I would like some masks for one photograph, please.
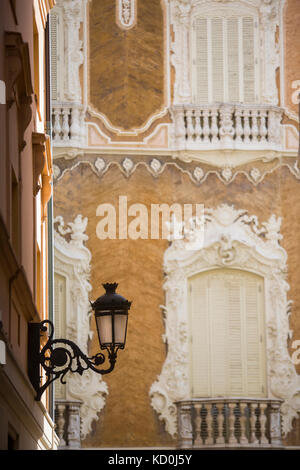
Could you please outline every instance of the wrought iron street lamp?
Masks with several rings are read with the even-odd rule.
[[[102,365],[105,361],[105,355],[100,352],[92,357],[87,357],[74,342],[66,339],[53,339],[54,327],[51,321],[45,320],[40,323],[29,323],[28,328],[28,372],[31,382],[37,393],[36,400],[39,401],[43,393],[50,384],[57,379],[60,378],[61,383],[65,384],[65,376],[67,372],[78,373],[82,375],[85,370],[90,369],[99,374],[108,374],[113,370],[116,362],[118,349],[124,349],[125,345],[127,329],[128,313],[131,303],[123,297],[115,292],[118,285],[117,283],[102,284],[107,292],[90,305],[95,313],[95,317],[101,351],[105,349],[108,353],[108,358],[110,365],[107,369],[100,369],[98,366]],[[40,351],[40,335],[48,330],[48,325],[50,329],[47,342]],[[40,365],[44,369],[46,378],[45,382],[41,386],[40,373]]]

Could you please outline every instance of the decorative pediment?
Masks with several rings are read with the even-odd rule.
[[[282,412],[282,423],[284,435],[291,430],[293,419],[300,409],[300,378],[297,374],[287,348],[287,341],[291,334],[288,318],[290,303],[287,298],[289,286],[286,280],[286,268],[287,255],[280,243],[282,236],[280,232],[281,219],[273,214],[266,222],[260,223],[255,215],[250,216],[246,210],[237,209],[232,206],[222,205],[214,209],[205,209],[202,222],[194,225],[194,230],[199,234],[191,234],[187,237],[184,230],[181,238],[174,239],[164,254],[164,262],[166,302],[163,308],[165,319],[165,332],[163,339],[168,345],[168,353],[160,375],[150,390],[151,403],[171,435],[175,436],[177,430],[175,401],[190,399],[189,376],[188,309],[187,302],[188,296],[187,287],[189,278],[197,273],[224,267],[252,272],[263,277],[265,289],[265,306],[266,351],[268,394],[270,398],[283,399]],[[195,249],[190,249],[191,236],[202,243]]]

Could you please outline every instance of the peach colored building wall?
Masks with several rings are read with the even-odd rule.
[[[0,301],[0,338],[5,354],[0,372],[0,448],[31,449],[50,449],[56,447],[56,437],[54,431],[54,424],[49,414],[49,401],[46,396],[42,404],[35,402],[35,392],[28,378],[27,336],[29,322],[38,322],[48,317],[48,248],[47,203],[51,194],[50,182],[52,169],[52,158],[49,138],[46,134],[45,45],[45,30],[48,12],[53,5],[52,0],[5,1],[1,2],[0,27],[0,79],[5,89],[5,99],[0,105],[1,142],[0,175],[1,196],[0,201],[0,232],[1,236],[0,249],[1,266]],[[36,256],[39,247],[40,257]]]

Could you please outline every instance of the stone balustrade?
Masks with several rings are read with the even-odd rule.
[[[274,106],[257,105],[223,104],[215,105],[179,105],[173,106],[170,110],[173,121],[172,138],[172,145],[175,150],[179,150],[188,149],[192,150],[219,149],[227,148],[231,149],[258,150],[280,150],[282,141],[281,132],[282,109]]]
[[[235,398],[201,398],[176,402],[178,413],[178,448],[250,448],[282,448],[280,405],[282,401],[270,399]]]
[[[79,146],[83,144],[85,135],[84,112],[82,105],[69,103],[62,103],[56,104],[52,107],[52,136],[54,145],[71,146]]]
[[[59,438],[59,449],[73,449],[81,447],[80,415],[81,401],[59,400],[55,400],[55,414],[56,432]]]

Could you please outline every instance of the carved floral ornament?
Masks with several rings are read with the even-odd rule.
[[[126,30],[131,29],[136,24],[137,18],[137,0],[116,0],[116,22],[119,27]]]
[[[84,244],[89,237],[85,233],[88,221],[87,217],[78,214],[73,221],[66,224],[61,216],[57,216],[54,220],[55,227],[54,234],[54,272],[66,278],[66,294],[68,298],[65,322],[67,328],[65,333],[70,339],[78,344],[83,352],[87,354],[87,345],[93,334],[90,328],[90,310],[89,293],[92,288],[89,281],[90,273],[91,254],[89,250]],[[92,421],[99,419],[99,414],[105,405],[108,388],[106,382],[89,368],[82,376],[78,374],[70,374],[67,378],[66,396],[64,398],[68,400],[78,400],[82,402],[81,409],[81,437],[85,438],[92,430]],[[57,393],[60,393],[59,383],[56,388]],[[66,235],[70,238],[68,242]]]
[[[201,225],[194,225],[194,233],[187,232],[185,238],[173,241],[166,251],[164,257],[166,304],[162,307],[165,318],[165,332],[162,339],[168,344],[168,352],[159,377],[152,385],[150,391],[151,405],[165,425],[166,431],[174,437],[177,432],[177,415],[175,401],[190,399],[189,370],[189,360],[187,290],[188,279],[195,274],[212,269],[228,267],[234,269],[239,269],[258,274],[264,278],[265,292],[267,383],[269,397],[284,400],[281,408],[282,418],[282,430],[285,435],[291,430],[293,418],[297,417],[300,410],[300,378],[297,374],[287,348],[287,341],[291,334],[288,318],[291,303],[287,298],[289,286],[286,280],[286,268],[287,254],[279,243],[282,237],[280,233],[281,219],[273,215],[261,225],[255,215],[250,216],[245,210],[240,210],[228,205],[222,205],[214,209],[204,209],[204,239],[202,248],[193,250],[186,248],[197,236],[197,231],[201,229]]]
[[[274,165],[268,169],[262,169],[255,166],[247,169],[236,167],[228,166],[217,168],[206,168],[196,165],[192,168],[187,169],[175,161],[164,161],[161,159],[153,157],[149,162],[143,161],[136,161],[129,157],[124,157],[122,161],[110,159],[105,159],[101,157],[96,157],[94,162],[90,160],[86,160],[83,155],[79,155],[80,159],[68,166],[67,168],[61,169],[58,160],[53,166],[53,174],[55,183],[61,180],[66,173],[73,170],[82,164],[88,165],[95,174],[100,177],[104,175],[110,170],[116,167],[128,178],[135,172],[138,167],[142,166],[146,168],[152,176],[158,177],[169,167],[174,167],[182,173],[187,175],[194,184],[202,184],[207,180],[210,175],[216,175],[221,182],[227,185],[233,182],[238,175],[244,175],[250,183],[255,186],[262,182],[265,176],[274,172],[281,167],[286,167],[296,179],[300,179],[300,170],[297,159],[293,159],[293,161],[276,160],[274,155]],[[183,160],[190,164],[190,157],[188,151],[186,156]]]

